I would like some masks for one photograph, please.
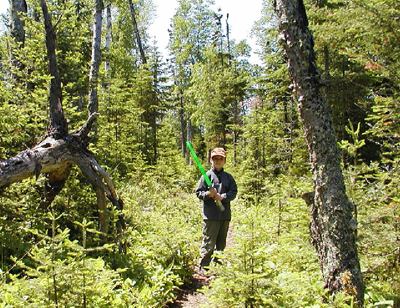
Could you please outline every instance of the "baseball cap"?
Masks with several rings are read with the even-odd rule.
[[[211,158],[213,158],[215,156],[221,156],[225,158],[226,156],[226,151],[222,148],[214,148],[211,152]]]

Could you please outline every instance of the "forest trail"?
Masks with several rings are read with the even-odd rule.
[[[177,298],[174,303],[171,304],[167,307],[174,308],[193,308],[202,307],[199,305],[206,305],[208,302],[206,295],[201,292],[200,290],[209,283],[209,279],[201,276],[196,273],[194,273],[191,280],[188,284],[183,285]]]
[[[167,306],[170,308],[192,308],[209,307],[209,302],[207,297],[201,290],[203,287],[207,286],[214,277],[205,277],[195,272],[192,277],[189,283],[182,286],[179,294],[175,302]],[[231,222],[229,229],[227,239],[227,247],[233,246],[233,226]]]

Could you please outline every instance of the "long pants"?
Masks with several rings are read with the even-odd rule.
[[[211,261],[212,255],[215,249],[222,252],[226,246],[226,240],[229,227],[229,221],[204,220],[203,225],[203,239],[200,251],[201,260],[199,265],[203,267],[209,265]]]

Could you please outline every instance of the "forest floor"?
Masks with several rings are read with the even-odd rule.
[[[212,279],[216,277],[212,276],[206,276],[199,274],[196,269],[193,275],[188,283],[182,286],[175,302],[167,306],[170,308],[191,308],[210,307],[210,305],[207,296],[203,293],[201,289],[209,284]],[[233,245],[233,227],[231,223],[230,225],[227,238],[227,247]]]
[[[199,305],[207,305],[208,301],[206,295],[201,292],[201,288],[209,284],[210,278],[194,273],[190,282],[182,286],[179,293],[177,298],[174,303],[171,304],[167,307],[172,308],[193,308],[202,307]]]

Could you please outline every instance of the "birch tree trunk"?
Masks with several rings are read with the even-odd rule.
[[[109,4],[106,9],[106,32],[105,45],[105,49],[108,55],[106,59],[105,60],[105,69],[106,77],[110,79],[110,58],[109,54],[111,45],[112,37],[112,27],[111,8],[111,4]]]
[[[346,196],[343,177],[340,167],[340,157],[336,142],[330,111],[327,104],[320,91],[321,79],[316,69],[313,39],[308,27],[308,22],[304,5],[302,0],[276,0],[275,9],[279,19],[279,27],[280,35],[288,62],[288,66],[304,128],[312,167],[314,186],[314,192],[311,210],[311,237],[318,254],[326,288],[332,293],[343,291],[356,298],[359,304],[363,304],[364,289],[357,252],[355,231],[357,224],[353,217],[354,206]]]
[[[88,103],[89,116],[93,114],[98,112],[98,96],[97,92],[98,82],[98,75],[101,59],[101,44],[102,24],[103,0],[96,0],[95,10],[94,14],[93,33],[92,46],[91,65],[89,79],[89,105]]]

